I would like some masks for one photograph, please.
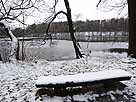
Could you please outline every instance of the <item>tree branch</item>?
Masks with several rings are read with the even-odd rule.
[[[1,0],[2,6],[5,12],[6,13],[7,13],[3,0]]]
[[[48,24],[46,31],[46,34],[51,37],[52,36],[48,34],[49,29],[51,24],[60,13],[61,15],[61,13],[67,16],[67,13],[63,11],[58,11],[60,12],[57,12]]]
[[[35,4],[39,1],[35,0],[21,0],[17,1],[19,0],[14,1],[10,0],[12,1],[8,0],[0,0],[0,12],[1,18],[0,16],[0,21],[5,19],[6,20],[14,20],[18,18],[22,13],[22,10],[26,10],[29,9],[34,8]]]
[[[102,0],[99,0],[99,1],[96,7],[98,7]]]
[[[109,0],[99,0],[98,4],[95,6],[97,7],[101,4],[99,3],[104,3]]]

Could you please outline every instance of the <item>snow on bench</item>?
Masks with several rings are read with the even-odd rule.
[[[67,75],[51,76],[43,76],[39,77],[37,81],[36,82],[36,87],[40,88],[41,87],[51,88],[66,87],[82,86],[84,85],[91,84],[93,84],[102,83],[110,81],[117,81],[130,80],[132,76],[132,74],[123,70],[119,69],[114,69],[116,70],[109,70],[105,71],[93,72],[82,73],[74,75]]]

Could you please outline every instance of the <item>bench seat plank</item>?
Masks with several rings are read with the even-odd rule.
[[[91,72],[81,73],[74,75],[67,75],[51,76],[43,76],[39,77],[37,81],[36,82],[36,87],[47,87],[47,88],[59,86],[61,87],[62,86],[71,87],[72,85],[72,87],[77,85],[77,86],[81,85],[85,85],[90,83],[91,84],[100,82],[111,81],[117,81],[130,80],[132,76],[132,74],[121,69],[116,69],[112,70],[103,71],[95,72]]]

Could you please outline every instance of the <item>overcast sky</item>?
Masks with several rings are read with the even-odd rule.
[[[85,20],[87,19],[92,20],[105,19],[116,18],[118,17],[118,12],[117,10],[111,11],[108,9],[103,7],[99,7],[97,8],[96,6],[99,1],[100,0],[69,0],[70,5],[72,13],[72,16],[74,21],[77,20]],[[48,16],[44,13],[44,15],[40,15],[40,17],[37,13],[35,18],[31,17],[26,18],[26,22],[29,24],[31,24],[39,22],[39,23],[44,21],[45,17],[46,17]],[[65,10],[65,8],[63,0],[59,0],[59,2],[57,8],[58,12],[60,10]],[[62,17],[60,17],[62,18],[58,20],[57,18],[55,21],[63,21],[67,19]],[[117,3],[118,2],[121,0],[112,0],[112,1],[110,0],[110,4],[113,1]],[[125,11],[125,15],[127,13],[127,9],[123,11]],[[45,12],[47,10],[43,11]],[[119,16],[120,17],[123,15]]]
[[[105,19],[116,17],[118,17],[118,15],[118,10],[114,10],[112,11],[107,7],[108,8],[104,7],[106,8],[102,7],[98,7],[97,9],[96,5],[98,4],[99,0],[69,0],[72,11],[72,15],[75,16],[73,15],[81,14],[81,17],[80,18],[84,20],[88,19],[90,20]],[[110,5],[115,5],[113,4],[118,2],[118,3],[122,0],[108,0],[113,3],[109,3],[105,6]],[[125,11],[126,14],[126,10],[124,10],[124,11],[119,17],[123,16],[125,14],[123,14]]]
[[[109,18],[113,16],[113,14],[112,16],[109,12],[105,12],[101,10],[99,10],[101,9],[96,7],[96,6],[99,0],[69,0],[72,11],[72,15],[74,15],[72,16],[80,14],[81,16],[81,18],[79,17],[81,19],[85,20],[86,19],[92,20],[96,19],[100,19]]]

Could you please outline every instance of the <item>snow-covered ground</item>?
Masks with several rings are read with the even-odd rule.
[[[119,102],[117,101],[124,102],[136,102],[136,77],[135,79],[136,71],[136,59],[129,58],[126,53],[119,54],[117,53],[100,52],[102,51],[98,52],[92,52],[90,56],[85,58],[76,60],[58,61],[34,60],[36,61],[30,62],[14,62],[3,64],[5,63],[0,62],[0,102],[41,102],[39,101],[46,102]],[[120,89],[104,91],[99,90],[94,92],[90,90],[86,91],[88,92],[78,94],[74,94],[71,96],[67,95],[62,97],[63,96],[56,96],[58,95],[50,96],[46,94],[42,95],[42,97],[38,97],[38,90],[40,90],[35,87],[35,83],[38,77],[43,76],[54,75],[52,76],[63,75],[68,75],[80,73],[90,72],[94,72],[102,70],[106,70],[110,69],[123,69],[133,74],[134,76],[130,81],[122,82],[128,86],[123,89],[124,90],[118,90]]]

